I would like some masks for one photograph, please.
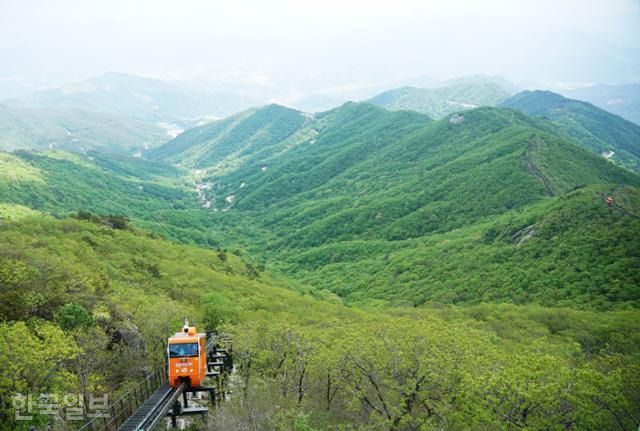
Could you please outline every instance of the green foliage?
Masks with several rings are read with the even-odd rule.
[[[269,260],[273,269],[285,271],[312,287],[315,297],[338,303],[360,304],[377,302],[418,305],[430,302],[471,303],[490,301],[607,308],[636,303],[633,269],[638,256],[630,238],[637,234],[637,202],[609,208],[602,203],[602,195],[616,189],[615,185],[589,186],[595,184],[627,184],[615,196],[618,203],[637,195],[638,176],[580,149],[556,133],[551,125],[513,110],[483,108],[465,112],[462,122],[437,121],[412,112],[391,112],[365,104],[350,104],[309,118],[296,111],[273,105],[205,126],[162,148],[177,158],[201,155],[203,164],[230,167],[199,181],[207,185],[199,198],[183,189],[189,180],[175,167],[133,158],[98,155],[92,160],[63,153],[18,153],[10,158],[47,181],[42,185],[28,175],[21,180],[0,180],[0,195],[4,201],[58,214],[80,211],[77,216],[101,225],[119,228],[143,227],[158,236],[205,247],[249,253],[241,272],[253,278],[261,277],[260,263]],[[134,265],[161,279],[164,271],[155,263],[136,258]],[[238,268],[224,263],[223,271],[231,275]],[[202,202],[212,202],[209,208],[201,207]],[[118,216],[97,216],[93,214],[122,214]],[[208,162],[205,154],[216,155]],[[609,250],[605,256],[595,250]],[[221,262],[227,254],[218,253]]]
[[[37,211],[33,210],[27,207],[21,205],[11,204],[0,204],[0,224],[3,219],[18,220],[24,218],[38,216],[42,215]]]
[[[152,157],[180,163],[181,165],[197,168],[209,168],[216,171],[223,171],[232,167],[241,160],[257,152],[264,151],[270,147],[283,141],[302,126],[305,120],[302,112],[276,105],[270,105],[259,109],[252,109],[235,115],[225,119],[207,124],[187,131],[168,143],[150,153]]]
[[[51,148],[82,153],[91,150],[96,150],[110,152],[129,153],[158,145],[167,140],[165,130],[156,125],[134,117],[127,117],[118,112],[108,114],[75,109],[44,108],[11,106],[0,104],[0,128],[4,131],[0,138],[0,150],[9,151],[21,149],[46,150]]]
[[[619,164],[629,169],[640,171],[640,126],[585,102],[565,98],[558,94],[546,91],[525,91],[503,102],[500,106],[519,109],[528,114],[547,118],[557,125],[560,130],[572,138],[580,145],[598,154],[606,155]]]
[[[287,253],[284,268],[318,289],[327,288],[357,305],[375,298],[391,301],[403,299],[418,305],[427,302],[447,303],[512,302],[606,309],[626,304],[637,307],[640,299],[635,288],[640,282],[636,269],[640,264],[636,238],[640,236],[640,210],[638,189],[627,187],[618,190],[613,196],[626,208],[610,208],[603,202],[602,194],[617,188],[612,186],[584,188],[521,210],[514,210],[484,223],[441,234],[427,235],[418,239],[392,242],[374,241],[344,241],[307,249],[302,253]]]
[[[275,286],[291,284],[269,274],[261,274],[259,279],[254,279],[244,260],[230,253],[222,263],[215,251],[155,239],[141,231],[111,229],[88,221],[73,219],[58,220],[42,217],[7,222],[0,227],[0,344],[0,359],[3,363],[16,362],[0,378],[2,423],[14,427],[9,395],[17,391],[64,393],[68,391],[85,394],[108,392],[116,396],[138,379],[145,369],[161,361],[166,347],[166,339],[186,317],[201,328],[250,319],[255,314],[283,314],[293,310],[310,316],[339,315],[349,312]],[[28,374],[26,370],[38,368],[36,373]]]
[[[640,179],[559,137],[550,125],[512,110],[478,109],[464,113],[464,121],[455,124],[446,119],[433,123],[419,114],[404,112],[391,113],[365,104],[349,104],[316,116],[307,129],[316,131],[315,144],[292,145],[265,158],[259,153],[247,159],[233,171],[208,178],[215,186],[205,192],[221,212],[198,220],[227,240],[240,241],[253,253],[275,260],[277,266],[314,287],[316,297],[332,300],[331,292],[356,305],[374,300],[403,301],[418,305],[428,302],[474,303],[484,301],[532,302],[605,308],[638,300],[628,296],[637,280],[632,271],[637,258],[630,238],[638,228],[634,217],[608,210],[600,196],[615,189],[615,185],[586,189],[586,184],[626,184],[639,187]],[[617,200],[638,193],[631,186],[618,193]],[[603,247],[612,254],[594,259]],[[639,213],[635,203],[628,208],[635,215]],[[288,137],[281,146],[298,141]]]
[[[2,201],[23,205],[33,209],[60,214],[67,214],[79,211],[90,211],[96,213],[143,217],[152,217],[152,212],[172,208],[197,208],[197,202],[193,193],[188,192],[180,185],[172,182],[171,177],[177,175],[174,168],[166,166],[160,170],[159,165],[148,162],[138,162],[132,158],[126,159],[129,164],[136,163],[137,171],[135,178],[128,175],[124,176],[121,168],[123,159],[113,157],[114,163],[108,163],[109,156],[101,156],[95,162],[80,156],[56,152],[45,152],[41,153],[21,151],[9,156],[14,161],[8,172],[27,172],[23,169],[13,171],[16,164],[29,168],[29,174],[25,173],[15,178],[6,178],[0,173],[0,194]],[[160,181],[156,179],[163,171],[168,175]],[[8,157],[0,153],[0,164],[3,157]]]
[[[104,216],[96,215],[85,211],[81,211],[73,216],[79,220],[90,221],[97,224],[112,227],[113,229],[117,229],[121,230],[126,229],[131,229],[129,221],[126,217],[119,215],[108,215]]]
[[[201,301],[202,305],[202,311],[204,318],[203,322],[206,330],[219,330],[223,325],[236,322],[237,316],[237,311],[233,302],[226,297],[216,292],[210,292],[203,296]]]
[[[92,326],[94,322],[90,313],[81,305],[70,303],[60,307],[56,313],[55,318],[58,324],[62,329],[69,330],[84,327]]]
[[[435,119],[440,119],[453,113],[482,106],[495,106],[513,95],[512,89],[499,82],[486,81],[488,82],[458,82],[444,87],[431,89],[424,88],[406,87],[390,90],[371,98],[366,102],[391,110],[410,110],[425,114]]]
[[[238,381],[236,394],[222,406],[213,421],[235,430],[248,423],[259,423],[267,429],[413,429],[417,427],[442,427],[448,424],[451,429],[491,429],[521,426],[531,429],[558,428],[571,421],[571,429],[610,429],[619,417],[624,427],[631,425],[640,388],[634,378],[640,342],[637,311],[591,312],[549,308],[484,305],[467,308],[401,308],[367,311],[348,309],[273,286],[288,282],[267,272],[252,280],[245,261],[230,252],[222,262],[217,251],[176,244],[149,236],[137,230],[112,230],[84,220],[29,219],[5,224],[0,230],[0,244],[11,244],[11,260],[3,258],[3,291],[22,297],[38,285],[29,280],[54,280],[59,292],[48,301],[36,303],[35,311],[2,315],[0,356],[25,350],[7,379],[0,382],[4,398],[18,390],[87,393],[106,390],[117,394],[124,382],[135,380],[143,366],[161,359],[167,337],[187,315],[197,326],[222,327],[233,335]],[[90,314],[95,326],[72,325],[66,332],[51,323],[63,315],[82,321]],[[39,377],[25,372],[36,364],[56,371]],[[38,314],[51,321],[20,322]],[[35,342],[47,342],[43,355],[28,356],[41,349]],[[12,412],[6,405],[2,412],[9,421]],[[2,297],[2,305],[21,302]],[[161,277],[154,276],[149,267],[157,267]],[[493,240],[502,241],[501,229]]]
[[[422,310],[396,309],[389,313],[363,314],[346,319],[314,321],[298,315],[282,322],[270,316],[241,323],[234,328],[234,347],[242,393],[221,406],[215,424],[242,427],[245,422],[259,421],[266,427],[294,430],[296,425],[277,422],[272,405],[285,412],[307,411],[307,425],[317,429],[385,429],[400,430],[423,429],[608,429],[615,426],[632,427],[638,407],[633,405],[638,389],[635,379],[625,381],[619,377],[634,372],[637,362],[637,347],[633,340],[613,342],[596,353],[576,350],[575,330],[589,330],[588,324],[608,326],[614,332],[623,331],[630,317],[540,308],[486,306],[484,312],[480,309],[436,309]],[[568,320],[561,332],[552,333],[536,320],[542,315],[551,316],[560,311]],[[623,345],[631,348],[622,356],[618,353]],[[638,325],[627,334],[638,337]],[[467,312],[480,316],[480,321],[468,316]]]
[[[436,122],[416,112],[392,112],[367,104],[350,103],[313,117],[274,104],[195,129],[156,151],[154,156],[203,170],[187,172],[159,162],[93,153],[87,156],[60,152],[0,154],[0,200],[8,215],[0,223],[0,362],[10,364],[0,379],[0,418],[5,428],[15,427],[9,397],[17,391],[121,394],[149,368],[163,359],[167,336],[187,317],[199,327],[232,333],[236,368],[232,399],[220,406],[211,422],[220,429],[320,430],[513,429],[634,429],[640,412],[639,292],[640,178],[576,146],[549,123],[509,109],[478,108]],[[32,424],[61,427],[54,419],[36,417]],[[61,219],[40,215],[51,211]]]
[[[0,398],[2,402],[0,413],[0,422],[3,429],[9,429],[10,424],[15,425],[11,396],[21,395],[26,398],[28,394],[53,393],[63,393],[67,390],[72,390],[73,374],[64,368],[65,362],[75,357],[80,351],[73,339],[54,324],[37,321],[28,326],[25,322],[0,323],[0,360],[3,365],[3,370],[0,376]],[[38,424],[45,424],[47,419],[38,415],[33,420]]]
[[[186,172],[180,168],[140,158],[114,154],[107,154],[94,151],[89,152],[92,163],[108,172],[117,174],[124,177],[134,179],[146,181],[152,181],[171,186],[176,184],[176,180],[184,176]]]
[[[42,172],[37,168],[30,165],[13,154],[4,153],[0,153],[0,181],[12,183],[22,181],[28,181],[38,183],[43,183]]]

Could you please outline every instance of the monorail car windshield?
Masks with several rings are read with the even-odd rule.
[[[179,343],[177,344],[169,344],[169,354],[170,358],[181,357],[197,357],[199,354],[198,347],[198,343]]]

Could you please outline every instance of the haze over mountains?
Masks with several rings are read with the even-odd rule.
[[[279,100],[286,105],[308,112],[316,112],[333,108],[349,100],[364,100],[391,110],[413,110],[437,119],[454,112],[481,106],[495,106],[519,92],[519,88],[500,76],[474,75],[441,82],[425,75],[376,85],[357,88],[337,88],[328,93],[315,91],[293,95],[279,93],[277,89],[268,90],[251,87],[216,86],[201,82],[170,82],[117,73],[109,73],[75,84],[36,92],[24,97],[7,100],[2,104],[6,119],[11,116],[13,124],[6,124],[7,133],[1,139],[1,148],[45,148],[49,146],[77,151],[100,149],[107,151],[124,151],[135,154],[176,136],[184,130],[218,118],[226,117],[248,108],[266,104],[270,100]],[[610,112],[624,114],[633,121],[635,108],[639,105],[632,86],[618,88],[609,86],[606,93],[625,94],[624,98],[613,104],[601,101],[596,103]],[[592,147],[604,147],[600,141],[606,137],[593,137]],[[44,121],[37,127],[32,124],[35,115],[41,115]],[[45,129],[48,137],[44,138],[38,127]],[[118,125],[107,130],[102,124]],[[112,137],[116,133],[120,140],[117,144]],[[25,126],[16,127],[21,121]],[[611,102],[612,95],[605,98]]]
[[[444,82],[442,87],[428,88],[404,87],[387,91],[368,100],[368,102],[391,110],[410,110],[426,114],[435,119],[439,119],[449,114],[463,110],[476,108],[482,106],[495,106],[519,91],[517,87],[503,78],[496,76],[476,75],[474,76],[455,79]]]
[[[562,91],[564,96],[589,102],[603,109],[620,116],[640,126],[640,84],[615,85],[607,84],[598,84],[571,90]]]
[[[261,102],[257,99],[230,92],[207,92],[202,89],[193,89],[181,83],[171,83],[155,79],[138,77],[138,76],[111,72],[88,80],[51,89],[36,92],[24,98],[11,100],[7,103],[19,106],[64,109],[82,109],[105,113],[125,115],[153,122],[159,122],[183,124],[191,124],[203,118],[225,116]]]
[[[2,114],[0,118],[5,132],[0,139],[0,149],[11,150],[20,148],[59,149],[80,152],[97,149],[102,151],[137,154],[176,136],[186,128],[228,115],[262,102],[258,98],[225,91],[206,91],[202,88],[192,88],[182,83],[172,83],[125,74],[108,73],[95,78],[57,88],[35,92],[22,98],[6,100],[0,107]]]
[[[59,149],[77,152],[84,152],[92,150],[100,150],[106,152],[121,152],[133,154],[143,149],[153,147],[165,142],[169,136],[166,129],[152,122],[138,118],[115,113],[96,112],[78,109],[29,108],[0,104],[0,126],[3,132],[0,137],[0,150],[9,151],[28,148],[41,150],[48,149]]]

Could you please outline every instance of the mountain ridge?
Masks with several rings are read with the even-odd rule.
[[[14,106],[29,108],[79,109],[101,113],[117,114],[157,123],[161,122],[174,123],[182,128],[194,126],[203,118],[214,116],[225,116],[259,103],[261,99],[228,91],[216,91],[200,88],[194,89],[180,82],[173,82],[116,72],[110,72],[78,82],[36,92],[18,99],[5,100],[4,103]]]
[[[97,150],[130,154],[160,145],[168,139],[166,130],[158,126],[136,118],[126,117],[121,115],[68,109],[23,108],[0,103],[0,126],[3,132],[0,138],[0,150],[35,149],[60,149],[81,152]]]
[[[390,253],[409,256],[415,244],[429,244],[432,237],[452,241],[462,235],[469,245],[480,229],[486,232],[500,231],[500,220],[523,217],[527,222],[514,223],[512,235],[522,231],[518,241],[530,239],[538,219],[554,220],[563,207],[555,207],[549,202],[560,202],[573,193],[578,193],[581,202],[600,211],[607,208],[602,196],[592,199],[593,194],[616,188],[610,184],[626,183],[625,195],[634,196],[640,184],[639,177],[580,147],[546,119],[532,117],[517,109],[497,108],[479,108],[451,115],[435,122],[423,115],[408,111],[391,112],[365,103],[350,103],[314,116],[313,140],[244,164],[233,170],[204,177],[203,181],[211,185],[204,192],[226,219],[256,227],[248,250],[282,262],[283,271],[321,290],[325,288],[349,301],[363,302],[375,286],[387,286],[374,295],[377,301],[387,298],[411,300],[413,294],[406,281],[390,277],[383,269],[390,266],[417,282],[425,277],[418,265],[413,270],[397,261],[387,264],[384,257]],[[509,299],[482,282],[469,294],[448,296],[441,290],[461,285],[460,280],[440,274],[440,288],[418,290],[424,301],[474,302],[480,299],[497,301]],[[371,271],[380,266],[380,271],[355,286],[345,280],[358,277],[356,272]],[[473,259],[473,253],[485,253],[489,250],[482,247],[467,255],[463,247],[454,253],[462,259]],[[524,268],[519,268],[539,280],[548,280],[549,276]],[[581,246],[568,235],[567,249],[577,252]],[[372,255],[362,265],[351,259],[363,253]],[[606,235],[606,223],[593,225],[593,231]],[[622,219],[619,232],[631,226],[635,221]],[[543,296],[513,295],[518,301]],[[508,277],[497,277],[495,282],[504,287]],[[556,251],[556,246],[544,239],[544,246]],[[506,253],[512,242],[497,246]],[[567,289],[580,290],[573,282],[569,281]],[[624,283],[627,289],[634,281],[628,277]],[[565,300],[569,303],[579,297],[569,295]]]
[[[235,151],[241,156],[243,152],[250,152],[252,146],[259,148],[284,139],[298,130],[307,119],[306,114],[294,109],[275,104],[270,104],[262,107],[252,108],[221,120],[210,123],[191,129],[147,154],[154,159],[161,159],[172,162],[176,162],[196,168],[201,168],[219,161]],[[245,142],[245,148],[236,148],[229,144],[241,141]]]
[[[612,304],[635,303],[635,297],[606,293],[606,285],[614,282],[615,274],[606,274],[582,288],[572,267],[562,267],[556,275],[564,281],[545,293],[526,294],[527,285],[552,282],[556,274],[538,271],[531,263],[544,248],[553,256],[566,252],[580,269],[588,265],[584,250],[596,250],[608,235],[607,210],[617,214],[617,208],[606,204],[601,193],[611,193],[615,184],[626,184],[613,198],[634,215],[640,177],[578,146],[550,122],[515,109],[485,107],[453,114],[438,121],[412,111],[391,111],[366,103],[349,103],[313,116],[275,105],[247,111],[234,118],[206,125],[199,141],[188,133],[167,144],[167,149],[187,138],[170,161],[179,165],[181,155],[214,157],[188,171],[162,163],[131,158],[95,155],[94,159],[57,153],[16,153],[24,178],[0,180],[2,201],[60,215],[76,211],[117,211],[147,229],[177,241],[241,249],[310,286],[312,292],[341,296],[348,303],[363,303],[368,295],[376,301],[397,301],[470,303],[511,300],[546,304],[580,302],[585,307],[606,307],[603,298],[610,294]],[[467,291],[460,272],[441,273],[436,281],[424,270],[430,258],[447,268],[440,252],[464,269],[466,260],[483,259],[497,274]],[[631,268],[636,258],[630,242],[622,240],[638,230],[634,217],[615,219],[612,255]],[[568,220],[583,217],[573,208],[552,205],[572,195],[595,215],[592,222],[573,227]],[[636,279],[625,273],[620,289],[627,293]],[[422,263],[406,267],[417,246]],[[521,263],[516,259],[531,243],[536,245]],[[563,226],[542,236],[539,226]],[[500,271],[522,274],[518,282]],[[608,264],[600,260],[594,268],[604,271]],[[203,152],[182,153],[203,146]],[[458,244],[450,249],[437,244]],[[520,286],[515,294],[508,286]]]
[[[581,100],[588,102],[612,113],[620,116],[640,126],[640,84],[624,84],[620,85],[600,84],[568,90],[560,92],[566,97]]]
[[[528,114],[541,117],[545,117],[555,124],[565,133],[583,147],[613,160],[625,167],[636,171],[640,171],[640,126],[597,107],[589,103],[567,98],[559,94],[547,91],[538,90],[522,92],[503,102],[499,106],[519,109]]]
[[[481,106],[494,106],[512,96],[517,87],[502,78],[481,75],[477,76],[459,78],[445,82],[443,87],[429,88],[403,87],[386,91],[365,101],[392,110],[411,110],[425,114],[435,119],[440,119],[450,114],[467,109],[471,109]]]

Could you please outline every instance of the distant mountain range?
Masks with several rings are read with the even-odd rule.
[[[137,154],[175,137],[185,129],[210,121],[215,118],[226,116],[260,103],[260,99],[223,91],[206,91],[199,87],[118,73],[109,73],[78,83],[33,93],[22,98],[7,100],[0,106],[0,124],[4,131],[0,139],[0,150],[29,149],[60,149],[79,152],[95,151]]]
[[[460,85],[486,85],[490,84],[498,87],[507,93],[514,94],[523,90],[507,79],[499,75],[474,74],[472,75],[449,79],[442,82],[442,84],[435,87],[448,87]]]
[[[79,83],[34,93],[27,97],[10,100],[0,106],[0,120],[4,133],[0,140],[0,149],[61,149],[80,152],[97,151],[136,154],[149,151],[188,129],[183,138],[148,155],[190,167],[205,168],[212,172],[221,172],[232,167],[229,151],[241,159],[248,156],[260,141],[275,134],[276,140],[293,133],[314,116],[291,110],[286,115],[255,108],[243,112],[249,106],[262,104],[264,95],[252,96],[230,91],[216,91],[201,83],[168,82],[119,73],[108,73]],[[427,76],[420,76],[400,82],[437,87],[433,88],[403,87],[386,91],[368,100],[372,104],[391,110],[409,110],[425,114],[436,120],[454,113],[485,106],[500,106],[516,108],[531,115],[548,118],[558,127],[558,131],[574,139],[577,143],[630,169],[640,170],[638,148],[639,127],[592,105],[548,92],[524,92],[514,96],[519,89],[501,76],[474,75],[441,82]],[[600,102],[632,111],[636,87],[596,86],[579,90],[582,97],[599,98]],[[309,106],[328,105],[341,99],[333,93],[312,93],[295,97],[296,103]],[[344,91],[357,98],[373,91],[372,87]],[[239,151],[228,144],[243,139],[247,148]],[[228,117],[222,122],[208,123],[218,117]],[[207,144],[213,151],[207,150],[195,142]],[[228,130],[226,134],[218,136],[218,130]],[[244,140],[244,133],[252,139]]]
[[[470,77],[461,78],[445,82],[445,86],[436,88],[426,88],[406,87],[390,90],[371,98],[367,102],[392,110],[410,110],[426,114],[435,119],[439,119],[454,112],[485,106],[494,106],[510,97],[518,91],[516,87],[503,78],[495,76],[475,75]]]
[[[23,98],[6,101],[6,104],[28,108],[77,109],[128,116],[151,122],[177,123],[182,128],[192,126],[202,119],[225,116],[264,102],[253,97],[225,91],[206,91],[201,88],[193,88],[186,85],[126,74],[109,72],[103,75],[74,84],[65,85],[61,87],[37,92]]]
[[[640,126],[640,84],[616,85],[598,84],[591,86],[570,90],[562,91],[562,94],[568,97],[589,102],[603,109],[620,116]]]
[[[138,118],[109,113],[94,112],[76,109],[34,108],[25,108],[0,104],[0,150],[10,151],[18,149],[56,149],[79,152],[85,152],[93,150],[131,154],[156,146],[170,138],[165,129],[156,124],[145,121]]]

